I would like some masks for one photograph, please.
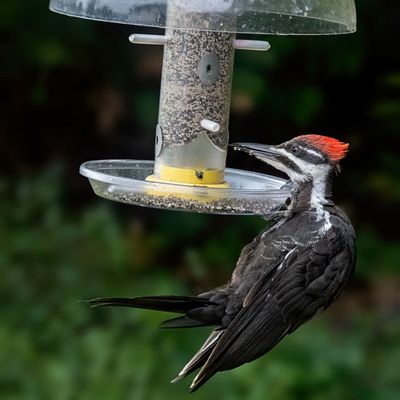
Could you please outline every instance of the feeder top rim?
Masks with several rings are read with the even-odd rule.
[[[154,161],[143,160],[109,159],[111,160],[95,160],[84,162],[80,167],[80,174],[86,178],[100,181],[104,183],[128,187],[139,186],[145,189],[149,187],[154,189],[161,188],[177,188],[181,191],[190,193],[194,193],[198,192],[203,193],[207,191],[215,194],[220,193],[227,193],[233,191],[236,193],[265,193],[265,189],[263,185],[266,180],[270,186],[269,190],[273,189],[278,192],[289,182],[283,178],[263,174],[251,171],[240,170],[229,168],[224,169],[227,176],[235,178],[239,177],[243,180],[253,180],[253,186],[249,187],[219,188],[183,185],[174,182],[168,183],[164,182],[160,183],[138,178],[136,174],[144,170],[154,171]],[[290,191],[285,191],[283,196],[288,196]]]
[[[50,0],[50,9],[55,12],[72,16],[102,21],[159,28],[171,27],[178,29],[250,34],[293,35],[328,35],[352,33],[356,31],[356,13],[354,0],[337,0],[333,2],[329,0]]]
[[[227,186],[222,188],[194,185],[184,185],[176,183],[156,182],[147,179],[154,171],[154,162],[139,160],[98,160],[85,162],[80,168],[80,173],[88,178],[95,193],[99,196],[108,200],[116,201],[131,205],[170,210],[210,214],[231,215],[249,215],[276,216],[291,196],[291,184],[286,180],[269,175],[234,169],[225,169],[225,181]]]

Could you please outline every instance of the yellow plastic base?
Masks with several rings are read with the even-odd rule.
[[[154,175],[148,176],[145,181],[160,183],[172,184],[173,183],[185,186],[192,187],[215,188],[224,189],[228,189],[231,187],[224,180],[224,175],[223,171],[213,170],[204,170],[184,169],[165,166],[160,167],[160,178],[158,178]],[[183,200],[200,202],[204,203],[217,200],[222,195],[214,196],[189,193],[183,193],[178,194],[174,193],[174,196],[178,197]],[[168,191],[158,191],[152,190],[147,193],[154,196],[169,196]]]
[[[224,172],[220,170],[198,170],[165,166],[161,166],[160,171],[159,178],[153,175],[147,177],[145,181],[164,183],[175,183],[187,186],[197,186],[215,188],[229,188],[230,186],[224,180]]]

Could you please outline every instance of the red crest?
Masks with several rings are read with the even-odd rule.
[[[306,142],[318,149],[329,157],[331,161],[339,161],[345,157],[348,151],[349,145],[348,143],[345,143],[333,138],[325,136],[313,134],[303,135],[296,138]]]

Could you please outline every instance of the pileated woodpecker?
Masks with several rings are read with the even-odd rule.
[[[235,368],[258,358],[268,352],[284,338],[304,323],[323,311],[339,296],[352,274],[355,266],[355,233],[347,216],[332,202],[332,177],[339,171],[339,162],[347,153],[348,145],[332,138],[318,135],[303,135],[277,146],[245,143],[234,144],[235,149],[254,156],[288,175],[293,185],[291,202],[281,217],[275,219],[275,223],[262,232],[249,244],[243,248],[229,283],[197,297],[163,296],[132,298],[102,298],[89,301],[92,306],[122,306],[151,309],[179,313],[184,315],[162,323],[162,328],[181,327],[214,326],[213,330],[203,345],[172,382],[175,382],[200,368],[190,387],[191,391],[195,391],[218,372]]]

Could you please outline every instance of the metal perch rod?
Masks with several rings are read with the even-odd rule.
[[[169,37],[165,35],[141,34],[133,34],[129,36],[129,41],[134,44],[157,45],[164,45],[168,44]],[[263,51],[268,51],[271,47],[269,43],[270,42],[258,40],[251,40],[233,39],[233,45],[234,49],[244,50]]]

